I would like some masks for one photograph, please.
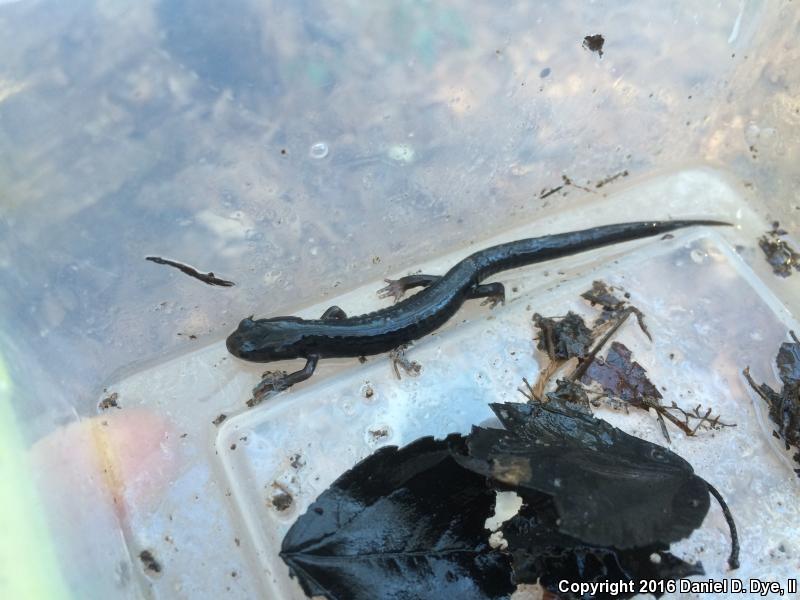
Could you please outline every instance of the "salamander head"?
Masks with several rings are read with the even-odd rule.
[[[269,362],[278,360],[296,358],[304,356],[304,337],[302,329],[302,319],[295,317],[282,317],[254,320],[249,317],[240,322],[238,328],[226,339],[226,345],[229,352],[239,358],[254,362]]]

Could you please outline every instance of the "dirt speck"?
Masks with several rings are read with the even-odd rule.
[[[296,453],[291,456],[290,461],[290,465],[293,469],[298,470],[303,467],[306,463],[304,457],[300,453]]]
[[[602,179],[595,184],[595,188],[601,188],[608,184],[613,182],[618,179],[626,177],[630,174],[628,170],[624,170],[608,176]]]
[[[145,571],[151,574],[157,574],[162,571],[162,567],[160,563],[155,558],[150,550],[144,550],[140,552],[139,557],[142,563],[143,567]]]
[[[227,415],[223,413],[220,413],[212,422],[213,425],[218,426],[222,424],[226,419]]]
[[[375,441],[388,437],[389,433],[388,428],[384,427],[379,427],[381,428],[371,429],[369,432]]]
[[[294,500],[292,495],[284,485],[278,482],[273,482],[272,487],[274,491],[270,499],[270,502],[275,509],[280,512],[283,512],[289,509],[292,505]]]
[[[596,52],[601,58],[603,55],[603,48],[605,41],[604,37],[600,34],[586,35],[583,41],[582,46],[592,52]]]

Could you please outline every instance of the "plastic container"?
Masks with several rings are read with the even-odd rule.
[[[740,375],[748,364],[756,379],[774,384],[774,357],[800,305],[799,274],[782,280],[772,273],[756,243],[773,219],[795,233],[800,114],[796,35],[800,20],[791,2],[768,4],[559,3],[552,6],[409,2],[376,5],[242,2],[234,9],[211,2],[56,3],[25,1],[0,4],[0,266],[3,275],[0,398],[0,532],[0,593],[3,597],[130,598],[303,597],[276,554],[282,536],[296,517],[334,478],[379,446],[467,429],[489,418],[488,401],[515,400],[522,377],[535,378],[538,367],[530,315],[591,311],[578,297],[597,278],[628,288],[654,334],[652,344],[630,323],[619,334],[668,399],[712,407],[738,427],[687,439],[671,428],[672,447],[725,495],[741,529],[743,564],[736,577],[784,581],[797,570],[797,483],[786,454],[774,445],[763,409]],[[494,311],[470,302],[445,328],[414,345],[410,356],[424,366],[419,377],[396,380],[387,358],[324,361],[311,380],[249,411],[244,405],[263,368],[227,356],[222,340],[244,315],[317,315],[333,303],[353,314],[386,305],[374,293],[383,278],[417,271],[439,273],[474,249],[500,241],[620,221],[711,216],[735,222],[736,229],[696,229],[501,274],[510,301]],[[720,512],[713,506],[703,528],[674,548],[679,555],[701,560],[710,578],[724,577],[728,537]],[[169,256],[236,282],[234,288],[215,288],[143,259],[147,255]],[[639,436],[664,443],[651,415],[598,410],[598,415]],[[606,39],[602,56],[580,46],[584,36],[599,33]],[[118,407],[99,408],[113,394]]]

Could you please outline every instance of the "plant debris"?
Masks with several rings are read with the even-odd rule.
[[[780,227],[779,222],[773,222],[773,228],[759,239],[759,246],[765,254],[768,262],[772,267],[774,273],[782,277],[789,277],[792,273],[792,267],[796,270],[800,270],[800,256],[790,244],[780,237],[788,233]]]
[[[422,368],[422,366],[416,361],[410,359],[406,356],[406,352],[410,345],[409,344],[405,344],[389,352],[389,356],[395,375],[398,380],[401,379],[400,370],[401,369],[408,375],[412,377],[418,376]]]
[[[453,435],[442,441],[424,437],[401,449],[389,446],[380,449],[337,479],[294,524],[284,538],[280,554],[308,596],[323,596],[330,599],[415,598],[458,598],[491,599],[507,598],[514,589],[509,556],[490,548],[484,523],[492,513],[495,496],[481,475],[459,468],[451,453],[451,445],[464,443],[460,435]]]
[[[581,297],[589,301],[592,306],[599,305],[605,310],[614,312],[624,307],[625,301],[618,298],[613,294],[615,288],[599,280],[593,281],[592,288],[581,294]]]
[[[765,383],[757,385],[750,375],[749,367],[744,369],[743,374],[752,388],[767,404],[771,421],[777,425],[777,430],[772,431],[774,436],[784,441],[785,450],[795,449],[792,459],[800,465],[800,342],[793,332],[789,332],[793,341],[785,342],[781,345],[776,358],[776,364],[780,379],[783,384],[781,391],[777,392]],[[796,468],[795,472],[800,477],[800,468]]]
[[[148,256],[144,259],[158,264],[170,266],[176,268],[182,272],[209,285],[215,286],[230,287],[235,285],[234,282],[222,279],[216,277],[213,272],[204,273],[189,265],[181,262],[170,259],[154,256]]]
[[[602,59],[603,53],[603,48],[605,40],[601,34],[595,34],[586,36],[585,35],[582,45],[584,48],[592,52],[597,52]]]
[[[507,598],[519,583],[540,583],[554,593],[560,580],[588,582],[676,579],[704,573],[702,565],[686,562],[668,552],[670,543],[688,537],[702,522],[710,506],[709,491],[719,499],[732,531],[731,569],[738,567],[738,542],[732,518],[717,491],[695,474],[688,462],[668,450],[625,433],[596,418],[569,395],[583,392],[575,382],[567,382],[545,402],[493,404],[492,408],[506,429],[474,428],[469,437],[453,434],[441,441],[424,437],[402,448],[383,447],[338,478],[293,525],[282,542],[281,556],[308,596],[336,598]],[[522,510],[499,528],[503,541],[493,549],[485,520],[494,514],[495,491],[514,491],[523,498]]]
[[[100,410],[106,410],[110,408],[121,408],[118,402],[119,395],[117,392],[113,392],[105,398],[101,400],[98,406]]]
[[[275,491],[270,498],[270,502],[275,509],[280,512],[287,510],[292,506],[294,499],[289,490],[282,484],[278,482],[273,482],[272,487]]]
[[[144,550],[140,552],[139,557],[145,570],[146,571],[153,574],[157,574],[161,572],[162,568],[161,564],[158,562],[150,550]]]
[[[688,412],[673,401],[669,407],[661,404],[662,395],[647,377],[646,372],[638,363],[631,361],[632,352],[620,342],[613,342],[606,359],[596,358],[596,354],[603,342],[601,341],[589,356],[571,376],[573,380],[579,375],[582,382],[587,384],[597,382],[610,399],[625,406],[632,406],[646,411],[652,409],[656,411],[664,437],[669,442],[670,438],[663,419],[669,420],[687,435],[694,436],[699,428],[718,429],[725,427],[734,427],[735,424],[722,422],[719,415],[713,416],[711,409],[704,409],[700,403]],[[607,335],[605,341],[611,336]],[[613,333],[613,329],[608,332]]]
[[[582,358],[588,354],[592,339],[592,331],[586,326],[582,317],[571,311],[566,316],[557,321],[556,318],[546,318],[537,313],[533,315],[534,324],[541,331],[536,339],[538,340],[537,348],[547,353],[550,360],[564,360],[575,357]]]
[[[632,353],[624,344],[615,341],[611,344],[606,359],[598,358],[589,365],[581,379],[584,384],[595,382],[612,398],[639,409],[645,410],[654,409],[660,417],[665,418],[681,429],[686,435],[694,436],[699,428],[716,429],[735,426],[721,421],[719,416],[713,416],[710,408],[704,410],[700,404],[690,411],[686,411],[673,402],[670,407],[661,404],[662,395],[648,377],[644,368],[638,363],[631,360]],[[663,430],[668,441],[668,434]]]
[[[592,193],[596,192],[588,187],[577,184],[569,177],[565,174],[561,174],[562,184],[558,186],[552,187],[549,189],[542,189],[539,196],[539,199],[544,199],[568,187],[572,187]],[[564,195],[566,195],[565,191]]]
[[[619,289],[609,285],[602,281],[597,280],[592,283],[592,288],[581,294],[581,297],[589,301],[592,306],[600,306],[602,310],[601,314],[595,321],[595,326],[600,326],[604,324],[610,323],[621,318],[626,311],[635,315],[640,328],[648,338],[652,340],[650,333],[644,322],[644,314],[637,308],[628,302],[631,294],[624,292],[624,299],[619,298],[613,293]]]
[[[544,396],[544,391],[551,379],[567,361],[573,358],[578,358],[578,366],[570,376],[570,380],[579,380],[600,350],[631,314],[635,314],[641,328],[649,339],[650,335],[643,321],[644,315],[635,307],[627,304],[627,300],[620,300],[611,293],[614,289],[599,281],[595,281],[592,289],[584,293],[583,297],[589,300],[593,306],[598,304],[603,307],[602,315],[596,319],[593,328],[588,329],[582,317],[571,312],[558,323],[555,318],[545,318],[537,313],[533,316],[534,324],[541,330],[537,338],[539,349],[546,351],[550,362],[541,369],[534,387],[528,386],[533,396],[540,401]],[[604,332],[603,336],[590,351],[588,346]]]
[[[639,408],[648,408],[659,404],[662,396],[656,387],[648,378],[645,370],[639,363],[631,361],[631,351],[620,342],[613,341],[605,359],[598,358],[589,365],[581,380],[585,384],[596,382],[609,394]]]
[[[665,440],[670,441],[665,419],[671,422],[686,434],[692,436],[701,428],[717,429],[736,425],[722,422],[719,415],[713,416],[711,409],[705,409],[699,404],[691,410],[684,410],[673,401],[669,407],[661,404],[663,397],[655,385],[649,380],[643,367],[632,360],[632,352],[620,342],[613,341],[605,359],[598,357],[599,353],[630,315],[636,315],[639,326],[648,338],[652,338],[644,322],[644,314],[629,302],[630,294],[600,281],[594,281],[591,289],[580,295],[592,305],[603,309],[592,328],[588,328],[581,317],[571,312],[559,321],[542,317],[538,313],[534,315],[534,322],[540,330],[537,347],[548,354],[550,362],[541,369],[535,385],[531,387],[524,379],[528,389],[522,391],[540,402],[545,396],[544,391],[551,380],[568,359],[577,358],[578,364],[566,380],[572,382],[580,382],[586,385],[597,384],[602,391],[599,396],[595,395],[591,404],[598,407],[600,398],[605,397],[615,409],[632,407],[647,411],[654,408]],[[590,406],[587,393],[569,389],[573,399],[580,398],[583,405]],[[589,350],[589,345],[602,334],[601,338]],[[563,380],[555,394],[561,394]],[[622,291],[622,299],[616,293]]]
[[[606,177],[596,183],[595,187],[600,188],[622,177],[627,177],[629,174],[628,169],[621,171],[614,174]]]

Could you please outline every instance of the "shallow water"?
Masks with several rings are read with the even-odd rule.
[[[233,5],[209,1],[0,1],[0,346],[17,391],[12,401],[22,432],[47,465],[61,442],[94,430],[97,401],[103,387],[178,357],[188,361],[200,347],[209,353],[243,316],[293,313],[349,291],[353,304],[373,306],[372,287],[383,278],[491,238],[514,226],[557,222],[557,215],[579,205],[583,215],[562,225],[597,225],[605,195],[698,166],[713,166],[730,187],[737,207],[755,214],[731,246],[779,302],[769,309],[783,319],[800,301],[796,278],[778,282],[763,266],[755,238],[770,220],[795,233],[800,135],[798,16],[792,3],[536,2],[477,5],[466,0],[326,3],[241,0]],[[103,478],[78,486],[95,454],[72,451],[48,499],[48,511],[75,527],[59,533],[62,556],[84,556],[87,564],[71,568],[70,585],[98,593],[131,593],[152,583],[129,554],[147,530],[112,509]],[[220,594],[228,585],[245,595],[263,582],[229,574],[262,567],[266,558],[253,555],[212,566],[199,559],[195,566],[217,574]],[[205,428],[209,416],[184,396],[174,406],[165,395],[166,409],[136,417],[158,445],[172,411]],[[213,288],[143,258],[155,254],[179,260],[237,283],[233,288]],[[226,384],[202,362],[184,373],[216,393]],[[193,480],[222,488],[222,473],[197,459]],[[643,218],[672,217],[669,202],[645,197]],[[601,33],[605,39],[602,57],[582,47],[584,36]],[[205,526],[202,510],[182,514],[188,531]],[[236,364],[243,391],[258,370]],[[759,331],[758,348],[779,341]],[[386,423],[394,436],[407,441],[399,425]],[[53,474],[43,468],[38,475],[52,486]],[[686,200],[684,179],[672,192]],[[169,577],[152,593],[165,596]],[[373,438],[360,432],[359,449]]]

